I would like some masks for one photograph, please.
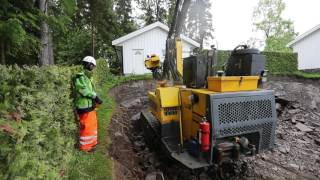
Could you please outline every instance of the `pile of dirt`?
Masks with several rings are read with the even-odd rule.
[[[262,153],[255,156],[243,159],[238,166],[226,167],[234,172],[239,171],[244,179],[320,179],[320,100],[319,81],[305,81],[289,78],[274,78],[267,84],[265,88],[275,90],[277,111],[278,115],[278,124],[276,132],[276,146],[273,150]],[[109,129],[109,133],[112,143],[109,147],[109,153],[114,159],[114,167],[116,179],[155,179],[164,177],[166,179],[213,179],[216,175],[212,169],[207,169],[199,171],[191,171],[180,165],[169,160],[164,156],[147,146],[145,142],[138,123],[141,110],[147,107],[147,91],[155,88],[153,81],[137,81],[113,88],[110,92],[118,104],[118,109],[114,112]],[[239,173],[234,175],[232,179],[239,179]]]
[[[138,81],[118,86],[110,90],[110,94],[115,100],[118,105],[118,107],[113,114],[110,125],[108,129],[108,133],[111,139],[111,143],[109,146],[109,153],[114,159],[114,167],[116,179],[122,180],[131,179],[144,179],[146,168],[143,164],[146,163],[141,160],[145,157],[140,158],[145,154],[149,154],[142,151],[148,151],[148,150],[141,134],[137,125],[137,122],[140,117],[140,113],[141,109],[146,108],[147,100],[147,94],[148,90],[155,89],[154,85],[152,81]]]
[[[272,80],[266,85],[266,89],[271,89],[275,90],[277,111],[278,115],[278,125],[276,131],[276,147],[272,150],[258,155],[254,157],[248,158],[249,163],[254,171],[253,176],[265,179],[320,179],[320,94],[320,81],[305,81],[288,78],[278,78]]]

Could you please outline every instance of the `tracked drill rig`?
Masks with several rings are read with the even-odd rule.
[[[181,42],[178,38],[186,11],[191,0],[178,1],[176,5],[175,19],[172,23],[168,37],[164,65],[162,73],[157,72],[158,76],[164,78],[170,73],[175,82],[180,81],[179,85],[169,86],[162,82],[155,90],[148,93],[149,101],[149,108],[142,111],[140,121],[146,139],[148,143],[160,148],[171,158],[191,169],[196,169],[218,165],[229,159],[236,160],[243,156],[249,156],[273,148],[275,143],[276,114],[274,92],[258,88],[262,84],[265,77],[265,56],[261,54],[259,50],[250,48],[244,45],[238,46],[232,51],[224,72],[215,72],[214,64],[217,60],[216,55],[216,50],[214,49],[183,59]],[[152,61],[146,61],[146,67],[154,70],[160,67],[159,60],[154,54]]]

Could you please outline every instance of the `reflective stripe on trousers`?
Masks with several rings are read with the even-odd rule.
[[[94,109],[93,111],[86,113],[81,114],[79,115],[80,121],[80,150],[85,151],[90,151],[93,147],[97,145],[97,119],[96,112]]]

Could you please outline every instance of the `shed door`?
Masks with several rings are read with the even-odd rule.
[[[133,49],[133,73],[136,74],[142,74],[146,73],[144,62],[144,50],[142,49]]]

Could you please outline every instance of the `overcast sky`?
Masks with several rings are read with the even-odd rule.
[[[212,0],[212,6],[213,22],[215,30],[214,35],[215,37],[214,44],[218,43],[217,44],[219,49],[232,49],[239,44],[245,42],[252,37],[260,37],[261,39],[261,34],[253,32],[252,17],[254,7],[258,4],[259,0]],[[307,31],[320,23],[320,0],[283,0],[286,4],[286,8],[282,17],[291,19],[294,23],[295,31],[301,34]]]

